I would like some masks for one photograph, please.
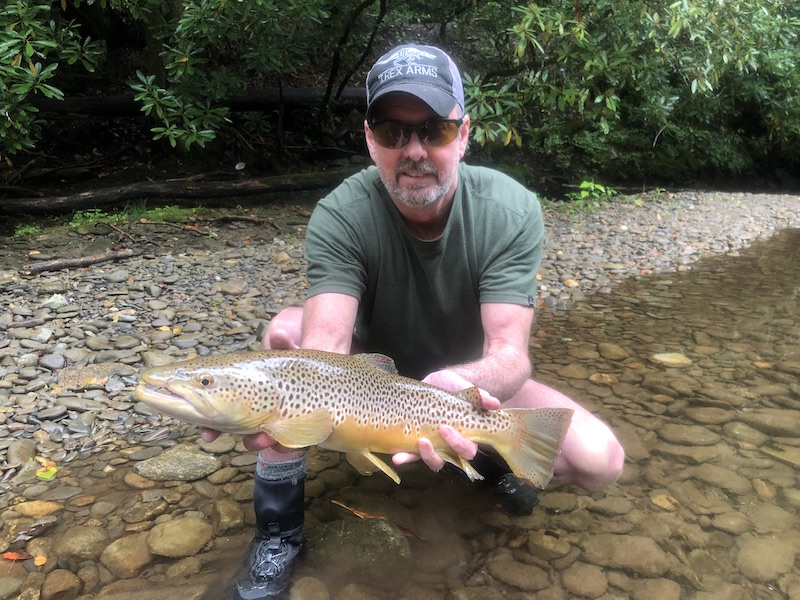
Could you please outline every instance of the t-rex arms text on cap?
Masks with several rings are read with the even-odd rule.
[[[393,49],[382,56],[371,69],[367,77],[367,118],[371,121],[373,105],[381,97],[390,92],[403,92],[411,94],[419,98],[427,104],[441,117],[447,117],[455,106],[464,108],[463,87],[458,69],[450,57],[441,49],[430,46],[404,45]]]

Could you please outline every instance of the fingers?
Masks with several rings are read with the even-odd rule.
[[[418,443],[420,453],[420,457],[431,470],[438,473],[444,466],[445,462],[435,451],[432,443],[426,438],[421,438]]]
[[[201,430],[201,439],[205,442],[212,442],[222,434],[219,431],[203,427]]]
[[[419,453],[400,452],[393,455],[392,460],[397,465],[407,464],[421,459],[433,472],[439,472],[444,466],[446,461],[437,453],[431,441],[426,438],[421,438],[418,442]],[[440,435],[456,454],[467,460],[474,458],[478,449],[477,443],[468,440],[450,426],[442,425],[439,430]]]
[[[274,439],[265,433],[259,432],[260,433],[251,434],[243,436],[243,442],[246,449],[253,451],[258,451],[277,445]]]
[[[458,455],[467,460],[473,459],[477,453],[478,447],[476,443],[464,437],[452,427],[443,424],[439,429],[440,434],[444,440],[454,451]]]
[[[415,453],[399,452],[392,456],[392,460],[394,464],[399,465],[405,464],[413,462],[420,460],[420,455]]]
[[[453,371],[445,368],[444,370],[436,371],[426,376],[422,381],[454,393],[461,391],[468,388],[475,387],[472,383]],[[478,388],[481,398],[483,408],[487,410],[495,410],[501,407],[500,401],[484,389]]]
[[[262,340],[262,347],[265,349],[284,349],[282,350],[298,349],[299,347],[291,333],[285,329],[276,329],[274,330],[268,330],[267,333]]]
[[[501,402],[495,397],[490,394],[485,390],[478,388],[481,395],[481,399],[483,408],[487,410],[496,410],[501,408]]]

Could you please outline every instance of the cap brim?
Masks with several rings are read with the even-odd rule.
[[[451,96],[442,90],[433,86],[417,84],[410,84],[406,82],[398,85],[386,87],[378,92],[372,100],[367,110],[367,119],[370,119],[375,106],[379,99],[391,93],[400,92],[409,94],[418,98],[424,102],[440,117],[445,118],[449,117],[451,112],[457,105],[457,101]]]

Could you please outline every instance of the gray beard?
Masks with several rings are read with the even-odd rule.
[[[381,178],[391,198],[397,202],[411,208],[425,208],[438,202],[449,192],[456,175],[456,170],[441,175],[434,165],[426,161],[417,162],[406,160],[398,165],[391,177],[387,176],[381,171]],[[401,172],[412,169],[432,174],[436,177],[437,184],[433,187],[419,186],[403,187],[399,185],[398,179]]]

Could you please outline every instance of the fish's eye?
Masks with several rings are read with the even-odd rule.
[[[198,381],[202,387],[208,387],[212,385],[213,383],[213,377],[209,375],[205,374],[198,377]]]

